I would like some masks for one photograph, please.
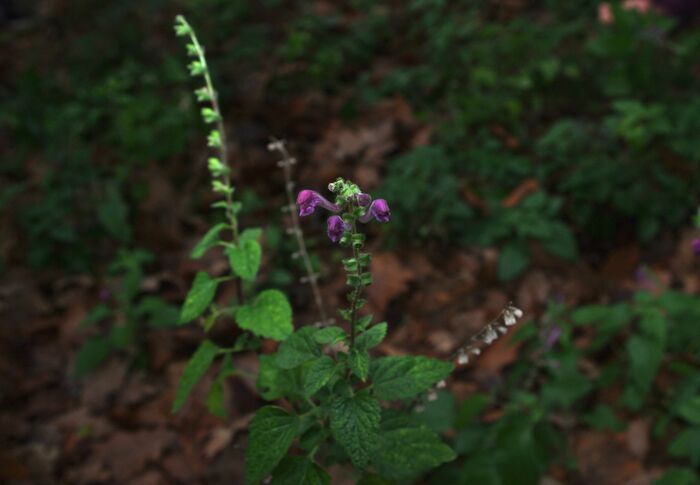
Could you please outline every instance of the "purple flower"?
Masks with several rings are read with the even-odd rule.
[[[696,238],[698,239],[694,239],[691,244],[694,254],[699,255],[700,255],[700,238]]]
[[[320,206],[332,212],[339,212],[340,208],[326,199],[314,190],[302,190],[298,195],[297,200],[297,204],[299,207],[299,216],[303,217],[312,214],[317,206]]]
[[[327,222],[327,233],[332,242],[336,243],[342,238],[343,234],[351,228],[350,224],[343,221],[340,216],[334,215],[329,218]]]
[[[368,222],[373,218],[380,222],[384,223],[389,222],[391,214],[389,207],[385,199],[375,199],[371,204],[369,208],[365,214],[361,216],[359,220],[364,223]]]
[[[370,195],[365,193],[360,193],[356,194],[355,199],[359,206],[364,207],[368,206],[371,203],[372,199]]]

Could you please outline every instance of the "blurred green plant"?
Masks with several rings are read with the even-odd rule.
[[[142,284],[144,276],[144,266],[153,260],[153,256],[145,251],[137,250],[121,250],[108,269],[110,285],[102,290],[101,299],[106,300],[93,307],[80,325],[89,336],[78,351],[74,363],[74,377],[81,378],[96,369],[115,352],[125,353],[130,359],[133,366],[139,368],[145,368],[147,364],[147,354],[145,345],[145,330],[150,329],[164,329],[173,328],[177,325],[179,314],[177,307],[156,296],[142,294]]]

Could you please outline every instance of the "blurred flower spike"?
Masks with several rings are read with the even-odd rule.
[[[327,235],[335,244],[341,240],[346,233],[351,232],[355,225],[355,221],[366,223],[375,220],[381,223],[390,222],[391,214],[387,201],[383,199],[372,200],[370,195],[362,192],[356,184],[340,178],[329,184],[328,189],[336,195],[336,200],[334,204],[316,191],[306,189],[298,193],[297,204],[299,211],[299,216],[303,217],[313,214],[318,206],[336,214],[343,212],[342,217],[338,215],[331,216],[327,222]]]
[[[698,239],[694,239],[691,244],[692,248],[694,254],[699,255],[700,255],[700,238],[696,238]]]

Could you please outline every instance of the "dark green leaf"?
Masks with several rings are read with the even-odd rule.
[[[413,478],[446,462],[452,461],[456,456],[453,450],[441,441],[437,434],[423,426],[419,428],[403,428],[382,432],[379,439],[379,445],[372,455],[372,463],[380,474],[385,477],[400,480]]]
[[[351,397],[338,397],[331,403],[330,416],[330,429],[336,441],[343,447],[350,457],[353,464],[356,468],[363,469],[367,464],[372,453],[376,452],[380,418],[380,407],[378,401],[372,397],[367,391],[361,391]]]
[[[311,327],[304,327],[299,330],[291,334],[285,341],[281,343],[277,353],[276,362],[279,367],[285,369],[292,369],[308,361],[321,356],[321,347],[314,339],[314,335],[318,330]]]
[[[325,345],[331,345],[335,343],[340,341],[345,338],[345,331],[341,328],[336,326],[333,326],[320,329],[314,334],[314,339],[317,343]]]
[[[112,347],[109,339],[102,337],[92,337],[83,344],[76,357],[74,367],[74,373],[77,378],[81,378],[96,368],[104,362],[110,354]]]
[[[518,241],[508,243],[504,246],[501,252],[498,263],[498,276],[501,281],[508,281],[517,277],[529,266],[531,257],[529,248],[526,243]]]
[[[370,361],[369,353],[365,350],[357,348],[352,348],[348,355],[348,363],[353,373],[364,382],[368,376]]]
[[[218,353],[219,349],[215,344],[208,340],[204,340],[200,345],[188,362],[184,369],[177,388],[175,399],[172,406],[172,413],[177,412],[182,406],[191,392],[207,371]]]
[[[250,425],[248,446],[246,450],[245,465],[245,481],[250,484],[257,483],[268,476],[286,454],[293,441],[299,432],[300,423],[298,417],[290,414],[282,408],[271,406],[267,406],[258,410]]]
[[[330,476],[317,465],[305,457],[295,456],[286,456],[274,470],[271,485],[330,485]]]
[[[358,336],[356,340],[356,345],[358,349],[368,350],[374,347],[383,341],[386,335],[388,326],[386,322],[382,322],[370,328]]]
[[[324,355],[314,360],[306,371],[304,378],[304,394],[309,397],[312,396],[328,383],[333,376],[336,370],[336,364],[330,357]]]
[[[426,390],[439,381],[445,379],[453,369],[452,363],[420,356],[391,356],[381,358],[374,361],[371,368],[371,378],[375,395],[381,400],[393,400],[409,398],[421,392]]]

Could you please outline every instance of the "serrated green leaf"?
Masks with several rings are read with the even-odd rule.
[[[309,368],[306,370],[304,378],[304,395],[311,397],[329,382],[336,370],[336,363],[328,356],[324,355],[311,362]]]
[[[277,290],[265,290],[260,293],[252,304],[239,307],[236,312],[236,319],[239,327],[250,331],[256,335],[263,337],[281,341],[287,338],[293,331],[291,307],[284,293]]]
[[[381,410],[378,401],[366,391],[361,391],[350,397],[338,397],[331,403],[330,412],[330,429],[335,439],[346,451],[355,467],[361,469],[365,468],[372,454],[376,451]]]
[[[179,323],[184,324],[193,320],[202,314],[211,303],[215,295],[218,284],[217,280],[213,279],[205,272],[198,272],[194,279],[192,287],[189,291],[180,313]]]
[[[276,364],[276,356],[272,355],[259,355],[260,367],[257,380],[257,386],[262,397],[267,400],[274,400],[286,396],[298,394],[298,390],[303,388],[303,384],[299,376],[300,373],[293,370],[280,369]]]
[[[314,339],[317,343],[325,345],[331,345],[345,338],[345,331],[341,328],[336,326],[333,326],[320,329],[314,334]]]
[[[372,314],[369,314],[362,317],[358,320],[356,325],[359,330],[363,330],[372,322],[373,316]],[[359,304],[358,307],[359,309]]]
[[[311,461],[306,457],[296,456],[286,456],[274,470],[271,485],[330,485],[330,476],[316,464]]]
[[[190,359],[184,369],[178,385],[175,398],[172,407],[172,412],[175,413],[182,407],[190,393],[205,374],[210,367],[218,353],[219,347],[209,340],[205,340],[200,345]]]
[[[267,406],[258,410],[251,423],[249,430],[249,440],[245,460],[245,481],[250,484],[257,483],[268,476],[286,454],[293,441],[299,432],[300,424],[298,417],[290,414],[282,408],[271,406]]]
[[[74,369],[74,374],[78,379],[83,377],[103,363],[110,355],[112,348],[110,340],[104,337],[92,337],[85,342],[78,352],[75,360]]]
[[[368,350],[374,347],[383,341],[386,335],[388,326],[386,322],[382,322],[372,327],[358,336],[356,340],[356,346],[360,349]]]
[[[229,259],[230,265],[234,273],[246,281],[253,281],[257,275],[261,261],[262,249],[259,243],[254,239],[246,239],[241,241],[238,246],[231,246],[227,248],[227,252]]]
[[[321,347],[314,339],[314,335],[318,330],[312,327],[304,327],[289,336],[285,341],[280,344],[277,354],[276,363],[280,368],[287,369],[291,369],[297,367],[303,363],[321,356]]]
[[[191,251],[190,256],[193,259],[199,259],[205,254],[207,250],[216,245],[219,241],[218,237],[221,232],[228,227],[225,223],[219,223],[212,227],[207,232]]]
[[[445,379],[453,369],[452,363],[420,356],[391,356],[377,359],[372,363],[370,376],[372,381],[375,394],[381,400],[393,400],[409,398],[421,392],[426,390],[439,381]]]
[[[348,361],[350,368],[355,375],[363,381],[365,381],[368,375],[369,371],[370,360],[369,353],[365,350],[357,348],[352,348],[348,355]]]
[[[453,450],[442,441],[436,433],[424,427],[417,428],[402,428],[380,433],[379,445],[372,455],[372,463],[380,474],[385,477],[398,480],[404,480],[416,477],[444,463],[454,460],[456,456]]]

